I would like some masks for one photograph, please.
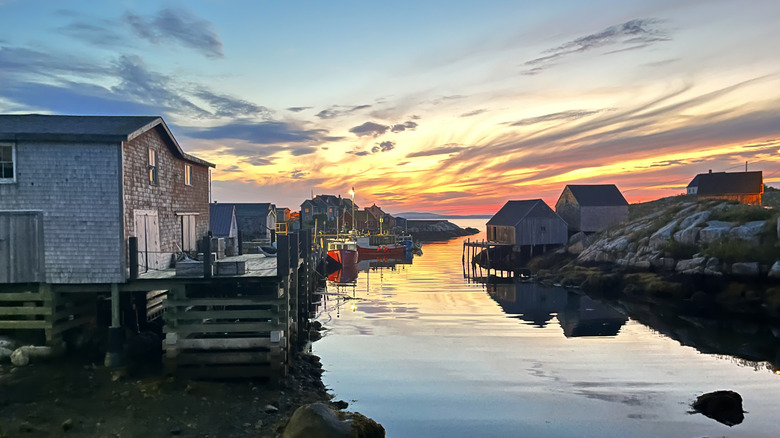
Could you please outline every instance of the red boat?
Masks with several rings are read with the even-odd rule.
[[[360,236],[356,238],[357,249],[361,259],[376,258],[403,258],[406,250],[406,246],[402,244],[397,244],[395,236],[387,235],[371,235],[369,236]]]
[[[329,274],[327,278],[330,281],[337,284],[348,284],[353,283],[357,279],[358,273],[358,264],[352,265],[345,265],[343,268]]]
[[[344,267],[358,264],[358,249],[355,241],[344,239],[337,239],[329,242],[327,255]]]

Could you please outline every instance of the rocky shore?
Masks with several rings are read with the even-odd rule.
[[[0,362],[0,438],[17,437],[33,438],[56,437],[85,438],[90,437],[155,437],[178,436],[203,437],[276,437],[295,438],[316,436],[373,438],[384,436],[384,428],[358,413],[347,412],[348,402],[333,401],[321,381],[322,367],[318,357],[304,352],[298,354],[287,376],[278,386],[256,380],[194,381],[165,377],[159,367],[139,369],[131,366],[115,369],[105,368],[95,356],[84,352],[71,352],[64,357],[50,360],[33,357],[27,366],[14,366],[7,360]],[[328,435],[316,435],[313,428]]]
[[[539,280],[569,287],[580,287],[592,292],[663,298],[678,302],[693,311],[710,312],[719,310],[780,319],[780,223],[775,209],[714,200],[698,202],[682,196],[647,205],[633,206],[632,220],[601,233],[592,235],[574,234],[566,247],[528,264]]]
[[[464,229],[446,220],[409,220],[407,223],[407,232],[412,235],[415,241],[437,241],[448,240],[453,238],[477,234],[481,231],[474,228],[468,227]]]

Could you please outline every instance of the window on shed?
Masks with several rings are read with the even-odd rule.
[[[15,182],[15,148],[13,143],[0,143],[0,183]]]
[[[192,186],[193,169],[192,165],[188,164],[185,164],[185,170],[184,175],[185,185]]]
[[[148,163],[149,180],[151,184],[158,184],[158,171],[157,154],[155,149],[149,149],[149,165]]]

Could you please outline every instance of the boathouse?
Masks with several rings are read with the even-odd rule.
[[[243,242],[249,242],[254,241],[269,244],[274,241],[274,235],[276,227],[276,209],[274,204],[268,203],[235,203],[235,208],[238,230],[241,233]]]
[[[711,169],[708,173],[698,174],[687,187],[688,194],[696,194],[699,200],[708,199],[719,199],[732,200],[747,204],[758,205],[762,205],[762,197],[764,190],[762,171],[738,172],[712,172]]]
[[[568,224],[570,233],[582,232],[589,233],[602,231],[614,225],[628,220],[628,203],[618,188],[613,184],[606,184],[602,185],[566,185],[555,205],[556,213]]]
[[[234,204],[219,204],[215,202],[210,205],[210,230],[214,238],[220,239],[224,239],[224,254],[227,256],[239,255],[238,228]]]
[[[196,250],[196,239],[206,234],[209,227],[209,168],[215,165],[183,152],[161,117],[25,115],[0,115],[0,148],[11,162],[4,161],[4,178],[0,178],[0,234],[0,283],[39,282],[65,284],[120,283],[128,278],[127,238],[138,237],[141,264],[146,271],[166,267],[177,252]]]
[[[514,251],[519,252],[525,248],[529,248],[532,254],[543,252],[547,247],[566,244],[568,239],[566,222],[558,215],[541,199],[508,201],[487,223],[487,239],[491,242],[513,246]]]

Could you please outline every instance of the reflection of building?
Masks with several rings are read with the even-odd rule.
[[[567,304],[563,311],[558,314],[558,319],[566,337],[595,336],[615,336],[628,319],[614,309],[588,297],[576,294],[569,294]]]
[[[584,296],[569,292],[559,287],[546,287],[536,283],[520,282],[511,283],[487,283],[486,287],[489,295],[500,305],[504,312],[540,327],[545,327],[553,317],[557,317],[566,337],[593,336],[615,336],[626,321],[626,317],[607,305]]]
[[[566,305],[568,292],[561,288],[546,287],[536,283],[515,282],[517,283],[496,284],[488,283],[486,287],[489,295],[501,306],[505,313],[518,316],[521,320],[533,323],[539,327],[543,327],[557,314],[563,310]]]

